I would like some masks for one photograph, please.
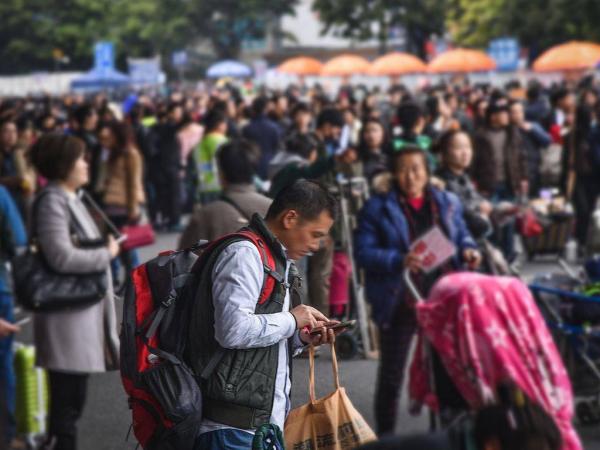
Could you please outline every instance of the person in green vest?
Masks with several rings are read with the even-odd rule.
[[[201,204],[206,204],[218,198],[220,194],[221,188],[218,175],[218,167],[216,161],[216,154],[217,150],[223,143],[227,142],[227,115],[221,108],[216,108],[209,111],[204,120],[205,123],[206,133],[195,151],[195,158],[198,170],[199,182],[199,189],[198,196]]]

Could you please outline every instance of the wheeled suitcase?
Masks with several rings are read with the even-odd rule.
[[[540,234],[535,236],[523,237],[523,243],[528,259],[531,260],[537,255],[550,254],[561,254],[564,250],[573,228],[574,222],[574,217],[572,213],[554,213],[539,219],[544,231]]]
[[[46,422],[48,411],[48,382],[46,370],[35,367],[35,346],[15,343],[14,362],[16,381],[16,410],[15,415],[18,434],[24,436],[31,448],[36,448],[36,442],[43,438],[46,432]]]

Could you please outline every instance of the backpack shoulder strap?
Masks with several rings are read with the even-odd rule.
[[[284,284],[285,280],[284,276],[277,272],[275,259],[269,247],[261,236],[253,231],[246,228],[233,234],[251,242],[256,246],[260,254],[265,274],[260,296],[259,295],[258,304],[260,305],[264,304],[269,298],[274,290],[276,283]]]
[[[284,276],[277,272],[275,259],[270,249],[261,236],[247,228],[241,230],[224,236],[210,243],[205,250],[209,252],[213,249],[220,247],[225,242],[232,243],[244,240],[252,242],[257,248],[261,257],[265,274],[261,291],[258,301],[258,304],[262,305],[269,299],[274,290],[277,283],[284,283]],[[226,351],[223,347],[219,346],[211,357],[206,366],[200,375],[201,379],[206,380],[211,376],[214,370],[222,359]]]

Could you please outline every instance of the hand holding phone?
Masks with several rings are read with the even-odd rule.
[[[310,331],[310,335],[313,336],[317,335],[322,334],[327,330],[332,330],[338,334],[348,329],[352,329],[356,324],[357,320],[348,320],[350,321],[336,322],[332,322],[331,324],[327,324],[321,327],[316,328]]]

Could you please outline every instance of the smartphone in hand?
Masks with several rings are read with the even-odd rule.
[[[355,328],[357,320],[350,320],[347,321],[336,323],[313,329],[310,333],[311,337],[316,335],[321,334],[326,330],[344,330]]]

